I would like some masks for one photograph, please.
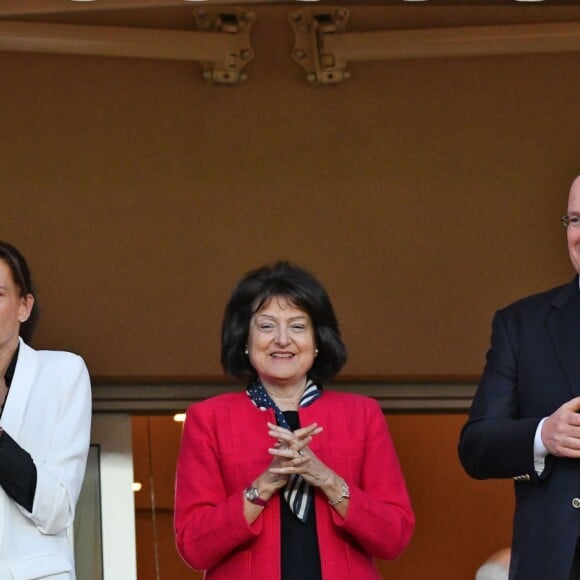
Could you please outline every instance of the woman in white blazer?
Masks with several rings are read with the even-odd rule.
[[[15,247],[0,241],[0,580],[75,580],[73,551],[69,539],[68,529],[73,522],[76,504],[83,480],[90,440],[91,398],[89,374],[82,359],[73,353],[52,351],[37,351],[26,345],[36,318],[35,294],[26,262]]]

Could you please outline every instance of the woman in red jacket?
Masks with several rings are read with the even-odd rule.
[[[323,287],[311,274],[284,261],[248,273],[237,285],[226,308],[222,329],[222,365],[227,373],[246,383],[247,391],[216,396],[188,408],[178,461],[176,481],[175,526],[178,550],[186,562],[196,569],[206,570],[206,580],[368,580],[381,578],[372,559],[395,559],[409,544],[415,521],[396,453],[380,406],[371,398],[323,389],[323,383],[333,378],[345,363],[346,353],[331,302]]]

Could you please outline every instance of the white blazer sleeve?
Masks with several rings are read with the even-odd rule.
[[[49,432],[51,440],[45,447],[42,456],[33,456],[37,471],[37,484],[31,513],[18,506],[22,513],[31,519],[38,529],[45,534],[55,534],[65,529],[73,523],[76,504],[83,482],[90,440],[90,433],[92,410],[92,402],[89,373],[82,358],[66,352],[65,358],[66,364],[62,372],[53,373],[46,385],[47,396],[57,398],[47,405],[53,409],[53,416],[49,417],[54,423]]]

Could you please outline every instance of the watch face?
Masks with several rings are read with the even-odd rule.
[[[259,497],[259,492],[255,487],[250,487],[245,490],[245,496],[248,501],[255,504],[263,507],[267,505],[267,501]]]

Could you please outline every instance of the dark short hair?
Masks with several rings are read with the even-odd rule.
[[[20,252],[13,246],[0,240],[0,260],[7,264],[11,272],[14,283],[18,286],[21,298],[31,294],[35,299],[31,313],[27,320],[20,325],[20,335],[25,342],[29,342],[38,320],[39,310],[36,297],[36,292],[31,277],[30,271],[26,261]]]
[[[286,298],[295,306],[303,310],[309,315],[313,325],[316,345],[318,353],[308,374],[309,379],[320,383],[332,379],[340,370],[346,362],[347,355],[333,307],[327,293],[321,284],[312,274],[286,261],[279,261],[271,266],[263,266],[244,275],[235,288],[225,309],[222,328],[221,362],[226,374],[241,380],[254,380],[257,374],[245,352],[247,344],[251,318],[269,299],[280,296]]]

